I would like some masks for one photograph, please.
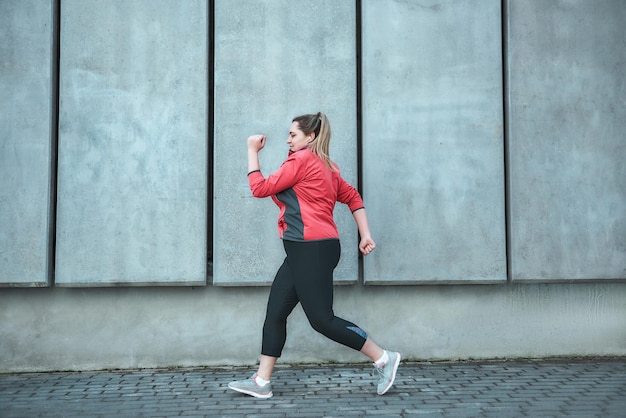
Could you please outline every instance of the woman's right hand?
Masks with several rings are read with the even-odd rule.
[[[371,253],[376,247],[375,243],[371,237],[363,237],[360,242],[359,244],[359,248],[361,252],[363,255],[367,255]]]
[[[260,151],[264,147],[266,139],[266,135],[253,135],[249,137],[248,136],[247,143],[248,149],[256,152]]]

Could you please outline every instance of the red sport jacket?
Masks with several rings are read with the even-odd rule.
[[[324,161],[312,152],[310,148],[306,147],[294,152],[290,151],[288,157],[277,171],[266,178],[258,170],[248,173],[249,186],[254,196],[259,198],[271,196],[280,209],[278,224],[279,236],[283,239],[293,241],[302,241],[332,239],[338,239],[339,235],[333,216],[333,211],[337,201],[348,205],[352,212],[363,208],[363,201],[358,191],[341,177],[339,169],[335,164],[335,170],[331,170]]]

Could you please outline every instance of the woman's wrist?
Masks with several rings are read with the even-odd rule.
[[[248,171],[249,173],[255,171],[260,171],[260,166],[258,156],[258,150],[250,148],[248,148]]]

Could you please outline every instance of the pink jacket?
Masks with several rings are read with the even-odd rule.
[[[297,151],[289,153],[288,157],[277,171],[266,178],[258,170],[248,173],[248,180],[253,196],[261,198],[271,196],[280,209],[278,224],[279,235],[282,239],[294,241],[307,241],[312,240],[339,239],[338,231],[334,220],[333,213],[336,202],[346,203],[352,212],[364,207],[362,199],[358,191],[341,177],[339,169],[335,164],[335,170],[331,170],[324,161],[312,152],[309,148],[305,147]]]

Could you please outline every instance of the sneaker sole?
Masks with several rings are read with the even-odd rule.
[[[396,354],[396,358],[395,360],[391,378],[389,384],[382,391],[377,394],[381,395],[384,395],[392,386],[395,381],[397,369],[398,369],[401,358],[401,357],[400,353],[394,353]]]
[[[264,394],[245,389],[238,388],[230,385],[227,385],[230,389],[240,393],[252,396],[258,398],[263,399],[267,399],[272,397],[273,396],[273,392],[268,392],[270,393]]]

